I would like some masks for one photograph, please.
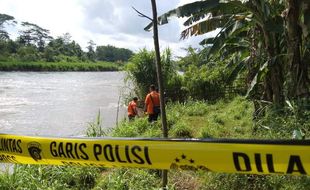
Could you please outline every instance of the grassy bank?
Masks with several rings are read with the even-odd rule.
[[[13,61],[11,62],[0,62],[0,71],[118,71],[120,67],[115,63],[109,62],[93,62],[95,63],[83,62],[19,62]]]
[[[287,111],[284,117],[278,117],[270,112],[263,117],[253,125],[252,115],[253,111],[253,107],[252,103],[240,97],[238,97],[233,100],[222,100],[215,103],[200,102],[190,101],[185,104],[171,104],[167,106],[169,133],[169,137],[221,138],[274,138],[291,139],[293,131],[297,128],[301,128],[304,133],[309,134],[309,122],[303,122],[298,120],[293,112]],[[48,187],[50,189],[94,189],[98,190],[103,189],[119,190],[130,189],[159,189],[161,182],[160,174],[157,170],[135,169],[116,169],[79,168],[40,166],[22,166],[16,165],[12,174],[5,173],[0,176],[0,189],[44,189]],[[269,175],[265,176],[217,173],[201,171],[191,171],[169,170],[169,189],[189,189],[193,190],[197,189],[228,189],[302,189],[309,189],[310,183],[310,178],[303,176]],[[129,123],[127,122],[122,123],[110,133],[116,137],[161,137],[160,124],[149,125],[145,118],[141,118]],[[99,133],[106,134],[96,126],[100,126],[100,122],[95,122],[88,131],[89,136],[94,136]],[[297,126],[295,122],[301,122]]]
[[[176,137],[215,138],[277,139],[291,139],[294,130],[301,129],[305,134],[309,134],[310,130],[309,122],[303,122],[295,117],[297,117],[292,110],[283,111],[282,116],[276,115],[273,110],[269,110],[264,117],[254,123],[252,119],[253,109],[252,103],[240,97],[238,97],[233,100],[222,100],[215,103],[196,102],[194,101],[183,104],[174,104],[168,105],[168,111],[169,137]],[[169,173],[169,185],[170,189],[222,189],[258,189],[309,189],[310,182],[310,178],[303,176],[299,177],[284,175],[270,175],[266,176],[216,173],[200,171],[199,172],[191,171],[181,171],[171,170]],[[145,120],[141,119],[132,124],[126,122],[125,126],[121,126],[114,131],[114,136],[125,136],[129,137],[136,136],[161,136],[160,125],[149,126]],[[104,179],[110,179],[116,177],[116,172],[135,173],[130,175],[138,174],[142,170],[108,170],[105,172],[110,174]],[[149,171],[150,186],[155,189],[161,182],[158,174],[154,179],[158,182],[153,182],[154,180],[152,171]],[[131,178],[121,174],[117,174],[118,177],[123,176],[121,183],[126,187],[127,183]],[[304,113],[306,117],[303,117],[304,120],[310,120],[309,113]],[[105,187],[109,187],[110,183],[107,182]],[[144,184],[140,184],[142,190]],[[133,185],[128,189],[134,189]],[[112,187],[106,189],[113,189]],[[152,184],[158,184],[154,186]]]

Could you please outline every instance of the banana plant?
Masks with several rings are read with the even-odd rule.
[[[310,23],[310,4],[309,0],[287,0],[286,4],[287,8],[284,14],[286,21],[287,34],[289,43],[288,49],[288,53],[290,56],[288,59],[288,65],[291,71],[289,76],[290,80],[290,96],[297,98],[308,97],[310,96],[309,90],[310,82],[308,74],[308,68],[310,57],[309,43]]]
[[[204,51],[207,62],[215,59],[228,60],[227,64],[229,68],[233,68],[230,79],[234,78],[241,70],[246,68],[249,76],[249,95],[254,88],[261,83],[263,90],[258,98],[269,101],[281,106],[284,102],[284,90],[283,86],[284,80],[284,73],[283,69],[286,51],[283,39],[284,33],[284,20],[281,16],[281,10],[284,10],[284,3],[280,1],[254,0],[235,0],[231,1],[211,0],[204,0],[184,5],[170,11],[158,17],[158,22],[160,25],[167,24],[172,16],[180,17],[188,17],[184,24],[187,28],[181,32],[181,40],[192,36],[201,35],[219,28],[220,30],[216,37],[206,39],[201,42],[202,45],[211,46],[208,51]],[[150,24],[144,29],[148,30],[152,27]]]

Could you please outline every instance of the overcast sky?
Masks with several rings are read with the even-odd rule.
[[[98,45],[112,45],[118,47],[128,48],[136,52],[142,48],[153,49],[153,45],[152,32],[146,32],[142,29],[150,22],[147,19],[139,17],[132,7],[134,7],[141,12],[151,17],[151,0],[0,0],[0,13],[8,14],[15,17],[18,22],[25,21],[36,24],[43,28],[48,29],[53,37],[60,36],[67,32],[71,34],[73,40],[77,41],[85,49],[89,40],[93,40]],[[198,43],[202,40],[202,37],[193,37],[189,39],[180,41],[179,39],[181,30],[183,29],[180,20],[173,18],[168,25],[159,26],[160,44],[161,48],[170,47],[173,51],[174,55],[185,55],[181,48],[190,46],[199,47]],[[158,15],[184,4],[195,0],[157,0]]]

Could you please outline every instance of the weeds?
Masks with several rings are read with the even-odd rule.
[[[296,133],[300,133],[302,139],[309,136],[310,130],[310,111],[306,109],[300,109],[297,105],[292,102],[287,101],[287,106],[282,109],[276,109],[270,106],[267,106],[263,115],[258,118],[255,124],[254,134],[261,138],[276,139],[291,139]]]
[[[178,122],[178,123],[174,125],[172,129],[170,131],[170,136],[177,138],[192,138],[194,137],[193,132],[193,131],[192,127],[191,127],[187,125],[183,122]]]
[[[103,173],[101,179],[98,184],[94,189],[97,190],[105,189],[116,190],[138,189],[140,190],[157,189],[154,187],[158,187],[158,184],[160,184],[160,178],[157,177],[156,174],[148,172],[147,170],[143,169],[111,169],[111,170],[105,173]]]
[[[122,122],[118,127],[114,128],[113,133],[112,131],[112,136],[117,137],[155,137],[152,135],[158,136],[158,134],[161,134],[161,127],[159,122],[154,123],[150,124],[147,120],[146,118],[138,118],[131,122]]]
[[[99,168],[82,168],[68,167],[56,166],[34,165],[14,165],[12,173],[7,172],[0,175],[0,189],[6,190],[17,189],[30,189],[28,190],[37,189],[91,189],[95,186],[95,182],[99,172]]]
[[[94,120],[94,122],[90,122],[89,121],[88,126],[86,130],[86,135],[89,137],[99,137],[108,136],[110,132],[109,133],[109,129],[103,129],[102,124],[101,116],[100,111],[99,109],[95,122]]]

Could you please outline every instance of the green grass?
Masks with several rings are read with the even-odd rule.
[[[110,189],[116,190],[120,190],[133,189],[131,190],[140,189],[150,190],[153,189],[157,189],[159,183],[160,185],[160,179],[154,170],[134,169],[110,169],[109,171],[105,172],[103,172],[94,190]]]
[[[0,71],[117,71],[119,70],[119,66],[115,63],[109,62],[93,62],[95,63],[83,62],[23,62],[14,61],[10,62],[0,62]]]
[[[251,138],[251,131],[253,123],[251,117],[252,117],[253,109],[251,103],[246,101],[239,97],[233,100],[235,101],[221,100],[216,103],[199,102],[184,104],[175,104],[171,105],[169,112],[168,118],[172,118],[177,121],[185,123],[184,128],[187,127],[189,131],[194,130],[194,137],[199,138]],[[175,134],[171,133],[172,137]]]
[[[102,169],[96,168],[86,168],[68,167],[56,166],[34,165],[15,165],[11,174],[9,171],[0,174],[0,190],[30,189],[28,190],[45,189],[60,189],[58,190],[67,189],[91,189],[95,186],[95,182],[97,177]]]
[[[232,100],[221,100],[217,102],[200,102],[190,101],[186,103],[176,103],[167,105],[169,136],[174,137],[187,138],[191,137],[198,138],[247,138],[251,139],[255,138],[264,139],[272,138],[283,139],[288,139],[292,138],[292,131],[299,128],[308,138],[310,129],[309,122],[309,112],[299,113],[297,117],[293,112],[287,110],[280,115],[270,109],[254,124],[252,119],[253,107],[252,103],[241,97],[237,97]],[[158,170],[117,168],[107,169],[67,167],[15,165],[11,175],[7,172],[0,175],[0,189],[93,189],[97,190],[106,189],[110,190],[145,189],[158,189],[161,185],[161,176]],[[248,190],[291,189],[305,190],[310,188],[310,178],[305,176],[267,175],[248,175],[219,173],[200,171],[190,171],[170,170],[168,174],[169,189],[196,189],[215,190],[219,189],[223,190],[244,189]],[[109,136],[120,137],[161,137],[161,126],[160,122],[149,124],[146,118],[139,118],[132,122],[122,122],[111,133],[101,129],[102,125],[97,116],[96,121],[90,124],[88,130],[88,135],[95,136],[110,134]]]

